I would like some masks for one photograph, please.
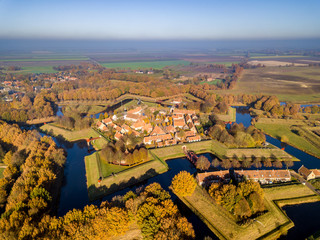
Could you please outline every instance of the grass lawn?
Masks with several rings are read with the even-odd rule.
[[[287,123],[288,124],[280,124],[279,122],[271,123],[260,123],[260,121],[254,125],[258,128],[261,129],[266,133],[271,136],[279,139],[284,135],[288,137],[290,145],[291,145],[300,149],[315,156],[320,157],[320,149],[313,145],[307,140],[305,138],[298,135],[292,132],[290,128],[291,124]]]
[[[127,166],[124,166],[112,164],[106,163],[99,157],[98,157],[97,161],[100,161],[100,166],[102,175],[105,179],[105,177],[109,177],[112,173],[117,173],[127,169],[131,167]],[[97,154],[99,154],[98,152]]]
[[[3,171],[6,169],[4,168],[0,168],[0,178],[3,178]]]
[[[239,240],[256,239],[263,236],[264,239],[276,239],[280,233],[276,230],[284,231],[289,229],[295,225],[292,222],[276,204],[291,204],[306,201],[308,202],[313,201],[319,201],[319,197],[314,195],[312,191],[305,186],[301,185],[289,185],[291,186],[278,187],[267,189],[265,189],[265,205],[268,212],[256,218],[257,221],[245,224],[241,226],[237,225],[233,216],[222,207],[216,204],[205,191],[198,186],[192,196],[180,198],[195,214],[199,216],[210,229],[221,239],[235,239]],[[299,197],[307,197],[297,200],[293,200],[290,202],[274,202],[274,200],[279,200],[282,198],[297,198]]]
[[[134,69],[145,68],[149,68],[162,69],[163,67],[175,65],[189,65],[190,63],[189,61],[179,60],[170,60],[168,61],[146,61],[138,62],[140,61],[134,62],[123,62],[105,63],[101,63],[102,66],[108,68],[129,68]]]
[[[94,153],[90,155],[85,157],[85,167],[86,171],[87,185],[88,187],[97,184],[99,177],[99,169],[97,161],[96,153]]]

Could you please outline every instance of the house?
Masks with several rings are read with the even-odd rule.
[[[212,183],[225,182],[229,182],[231,178],[230,175],[229,170],[221,170],[219,171],[209,172],[199,173],[197,174],[196,179],[199,185],[202,186],[207,187],[211,185]]]
[[[145,124],[145,122],[144,121],[140,119],[141,120],[136,121],[138,122],[133,123],[131,127],[133,128],[131,129],[138,130],[142,130],[144,128]]]
[[[174,119],[173,123],[175,128],[184,128],[185,127],[185,123],[184,119]]]
[[[174,114],[184,114],[182,115],[187,114],[188,114],[192,115],[195,114],[195,110],[180,109],[174,109],[173,112],[174,110]]]
[[[122,128],[118,126],[117,125],[112,123],[113,128],[117,130],[115,131],[121,132],[122,130]],[[111,125],[110,124],[110,126],[111,126]]]
[[[121,134],[118,130],[115,134],[114,139],[116,140],[120,140],[120,138],[124,135],[122,134]]]
[[[99,121],[98,121],[96,125],[99,130],[103,131],[107,131],[108,130],[107,126],[103,123]]]
[[[142,108],[140,107],[138,107],[134,109],[128,111],[127,114],[131,114],[140,115],[138,116],[142,115]]]
[[[144,137],[144,141],[143,139],[144,144],[149,145],[153,143],[153,142],[157,142],[156,143],[168,140],[172,140],[172,138],[171,134],[166,134],[162,135],[156,135],[150,136],[152,135]]]
[[[105,118],[107,119],[103,119],[102,122],[106,125],[108,125],[112,123],[112,119],[110,118]]]
[[[135,122],[137,122],[140,118],[141,117],[137,114],[127,113],[128,114],[124,115],[124,119],[128,121]]]
[[[184,114],[173,114],[172,118],[174,119],[172,120],[180,120],[184,119]]]
[[[187,123],[192,123],[192,119],[191,119],[190,115],[187,114],[185,117],[186,124]]]
[[[176,132],[175,128],[171,125],[167,126],[165,127],[167,128],[165,128],[168,133],[175,133]]]
[[[163,131],[165,130],[162,130],[159,126],[155,126],[151,133],[150,132],[150,136],[162,135],[167,134]]]
[[[145,125],[142,130],[147,132],[148,133],[152,131],[153,129],[152,125],[149,123],[145,124]]]
[[[132,130],[128,125],[124,124],[120,127],[122,127],[121,132],[123,134],[127,133],[132,132]]]
[[[277,170],[271,169],[273,170],[235,170],[234,173],[235,178],[239,181],[243,179],[244,178],[254,181],[259,182],[262,184],[272,183],[277,182],[286,182],[291,181],[291,175],[289,170]]]
[[[307,181],[312,179],[319,178],[320,176],[320,171],[317,169],[309,169],[307,168],[303,165],[298,169],[298,173],[306,179]]]
[[[320,170],[316,169],[312,169],[310,170],[314,173],[315,177],[316,178],[320,178]]]
[[[186,140],[188,142],[192,142],[201,141],[201,139],[200,135],[196,134],[198,135],[187,137]]]

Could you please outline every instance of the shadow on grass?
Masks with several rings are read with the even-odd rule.
[[[154,170],[156,169],[151,168],[138,178],[134,177],[132,177],[127,181],[122,181],[118,184],[114,183],[112,184],[108,187],[102,183],[101,182],[101,186],[97,187],[95,185],[91,185],[88,189],[88,192],[89,200],[92,201],[99,199],[105,196],[110,194],[121,190],[131,186],[135,185],[155,176],[159,174],[159,173]],[[107,178],[113,178],[116,180],[117,178],[121,178],[121,174],[117,176],[115,173],[115,176],[111,176]]]

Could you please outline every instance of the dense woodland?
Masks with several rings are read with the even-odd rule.
[[[8,166],[3,173],[4,177],[0,179],[0,210],[2,214],[0,221],[0,238],[9,239],[24,239],[31,238],[32,234],[37,230],[39,222],[43,217],[51,212],[55,208],[58,194],[63,175],[63,167],[65,160],[65,154],[63,149],[59,149],[51,138],[47,137],[41,137],[37,131],[23,131],[16,125],[10,125],[4,122],[0,122],[0,141],[3,152],[2,156],[0,160]]]

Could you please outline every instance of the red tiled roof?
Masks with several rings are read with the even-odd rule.
[[[126,120],[133,121],[137,121],[140,117],[140,116],[135,114],[129,113],[127,113],[126,118]]]
[[[126,113],[130,114],[139,114],[142,110],[142,108],[141,107],[137,107],[137,108],[130,110]]]
[[[144,121],[140,119],[141,120],[139,120],[132,125],[132,128],[138,130],[138,129],[142,129],[145,125],[145,122]]]
[[[299,174],[304,175],[302,176],[307,177],[311,174],[311,170],[310,170],[302,165],[298,170]]]
[[[174,127],[184,127],[185,126],[185,122],[184,119],[176,119],[178,120],[174,120]]]
[[[152,135],[162,135],[166,134],[159,126],[155,126],[151,133],[149,134]]]
[[[112,123],[112,122],[111,118],[105,118],[107,119],[103,119],[102,122],[107,125]]]
[[[115,136],[113,137],[117,140],[118,140],[124,135],[119,132],[116,132]]]
[[[287,179],[291,177],[289,170],[234,170],[235,174],[246,176],[249,179]]]
[[[320,171],[317,169],[310,169],[315,175],[316,178],[320,177]]]
[[[196,135],[194,136],[188,137],[185,139],[189,142],[200,141],[201,139],[200,135]]]
[[[229,170],[223,170],[211,172],[198,173],[196,178],[197,178],[199,184],[200,184],[204,182],[210,182],[210,180],[217,179],[221,179],[230,178],[229,174]]]
[[[175,132],[175,128],[171,125],[167,126],[166,125],[166,130],[169,132]]]

